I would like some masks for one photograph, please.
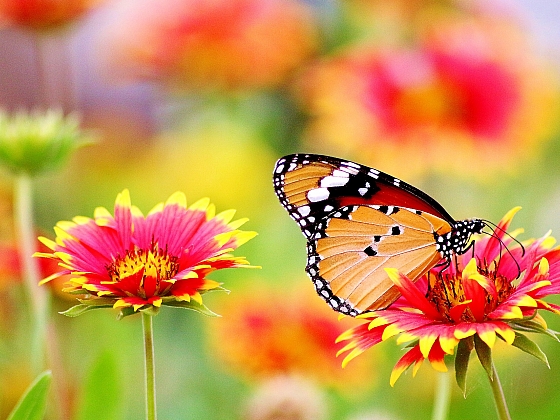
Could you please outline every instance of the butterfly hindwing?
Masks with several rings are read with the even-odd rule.
[[[324,218],[318,224],[314,237],[308,241],[308,261],[306,270],[315,285],[317,291],[335,310],[352,315],[356,315],[367,310],[375,310],[387,307],[399,296],[399,292],[387,275],[384,268],[396,268],[404,274],[413,278],[419,277],[441,260],[441,256],[434,241],[434,231],[438,230],[442,234],[451,230],[450,224],[436,217],[420,211],[396,207],[392,207],[389,213],[384,206],[356,205],[343,207]]]

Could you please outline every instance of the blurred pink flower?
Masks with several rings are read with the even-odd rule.
[[[312,118],[306,136],[308,142],[336,154],[355,155],[374,164],[383,162],[385,170],[392,171],[391,165],[402,168],[405,161],[409,171],[417,172],[427,168],[465,170],[472,175],[472,160],[491,163],[488,167],[504,169],[514,158],[525,157],[535,149],[534,145],[551,133],[557,94],[557,82],[545,66],[534,58],[520,41],[520,35],[505,25],[490,28],[489,24],[473,19],[467,20],[439,19],[441,25],[425,26],[420,31],[418,46],[408,48],[359,46],[343,51],[318,63],[304,75],[297,86],[304,106]],[[461,156],[461,159],[446,159],[441,156]],[[513,45],[518,47],[514,54]]]
[[[0,3],[0,22],[5,22],[35,29],[45,29],[63,25],[82,15],[103,0],[2,0]]]
[[[316,32],[309,10],[304,4],[296,0],[170,0],[163,2],[152,0],[126,2],[105,32],[105,36],[100,43],[100,54],[104,55],[112,75],[120,73],[126,77],[172,81],[196,88],[244,88],[263,87],[280,84],[305,59],[314,51],[317,43]]]

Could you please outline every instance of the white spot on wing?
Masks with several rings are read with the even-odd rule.
[[[361,166],[358,164],[354,162],[348,161],[344,162],[343,163],[343,164],[348,166],[351,167],[359,169]]]
[[[375,169],[371,168],[369,171],[368,175],[376,179],[379,177],[380,171],[379,171]]]
[[[325,188],[332,187],[337,187],[347,185],[349,178],[347,177],[329,176],[325,176],[327,177],[322,178],[320,184],[321,187]]]
[[[305,217],[306,215],[307,217],[310,213],[310,209],[311,210],[309,206],[301,206],[303,207],[299,207],[298,210],[299,214],[300,214]]]
[[[338,177],[342,177],[349,178],[349,173],[338,169],[336,169],[332,172],[332,176]]]
[[[322,188],[317,188],[309,190],[307,194],[307,197],[309,201],[313,202],[317,202],[326,200],[329,196],[329,190],[326,188],[320,187]]]

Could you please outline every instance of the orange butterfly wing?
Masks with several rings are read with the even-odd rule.
[[[308,258],[306,270],[319,294],[334,310],[354,316],[365,311],[385,308],[398,298],[399,292],[387,276],[384,268],[395,268],[414,281],[442,260],[449,262],[453,255],[466,252],[471,234],[480,233],[485,224],[481,219],[455,221],[437,201],[422,191],[399,179],[375,169],[353,162],[328,156],[308,154],[287,155],[277,161],[273,174],[273,184],[280,202],[299,226],[307,241]]]
[[[451,230],[449,223],[433,215],[416,210],[396,207],[385,208],[381,206],[357,205],[343,207],[318,223],[314,239],[309,241],[308,249],[309,255],[306,270],[314,281],[317,291],[335,310],[352,315],[366,311],[386,308],[399,297],[399,293],[383,268],[396,268],[414,281],[443,259],[437,249],[434,234],[443,235]]]

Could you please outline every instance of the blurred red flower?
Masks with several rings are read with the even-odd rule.
[[[37,29],[45,29],[54,27],[65,24],[80,16],[97,4],[103,0],[2,0],[0,3],[0,22],[5,21],[9,23]]]
[[[513,158],[525,157],[536,149],[534,145],[551,133],[553,126],[553,111],[557,98],[557,82],[543,63],[538,62],[522,42],[519,34],[506,25],[492,27],[487,22],[474,19],[442,19],[432,25],[419,30],[417,45],[413,47],[387,47],[355,46],[318,63],[304,75],[297,86],[304,105],[312,119],[307,131],[307,141],[335,154],[356,155],[373,164],[383,162],[385,170],[391,171],[391,164],[401,169],[404,161],[410,171],[417,172],[427,168],[466,170],[472,176],[471,162],[488,160],[493,168],[506,169]],[[442,159],[441,156],[461,156],[461,159]]]
[[[0,244],[0,291],[1,291],[15,280],[19,281],[21,280],[20,265],[17,247],[12,243],[4,242]]]
[[[352,324],[350,319],[339,320],[329,307],[317,298],[312,288],[299,288],[266,289],[262,288],[232,293],[218,310],[223,318],[212,323],[210,342],[215,354],[224,361],[228,367],[244,376],[256,379],[264,379],[284,375],[300,375],[326,386],[345,388],[354,390],[359,383],[362,389],[375,382],[375,375],[371,376],[371,359],[364,359],[364,364],[343,369],[334,357],[338,349],[334,339]]]
[[[316,44],[315,28],[308,7],[296,0],[170,0],[163,2],[152,0],[126,2],[106,29],[104,37],[100,42],[100,53],[109,64],[111,75],[120,73],[128,77],[174,81],[195,88],[243,88],[264,87],[279,84],[306,58],[314,51]]]

